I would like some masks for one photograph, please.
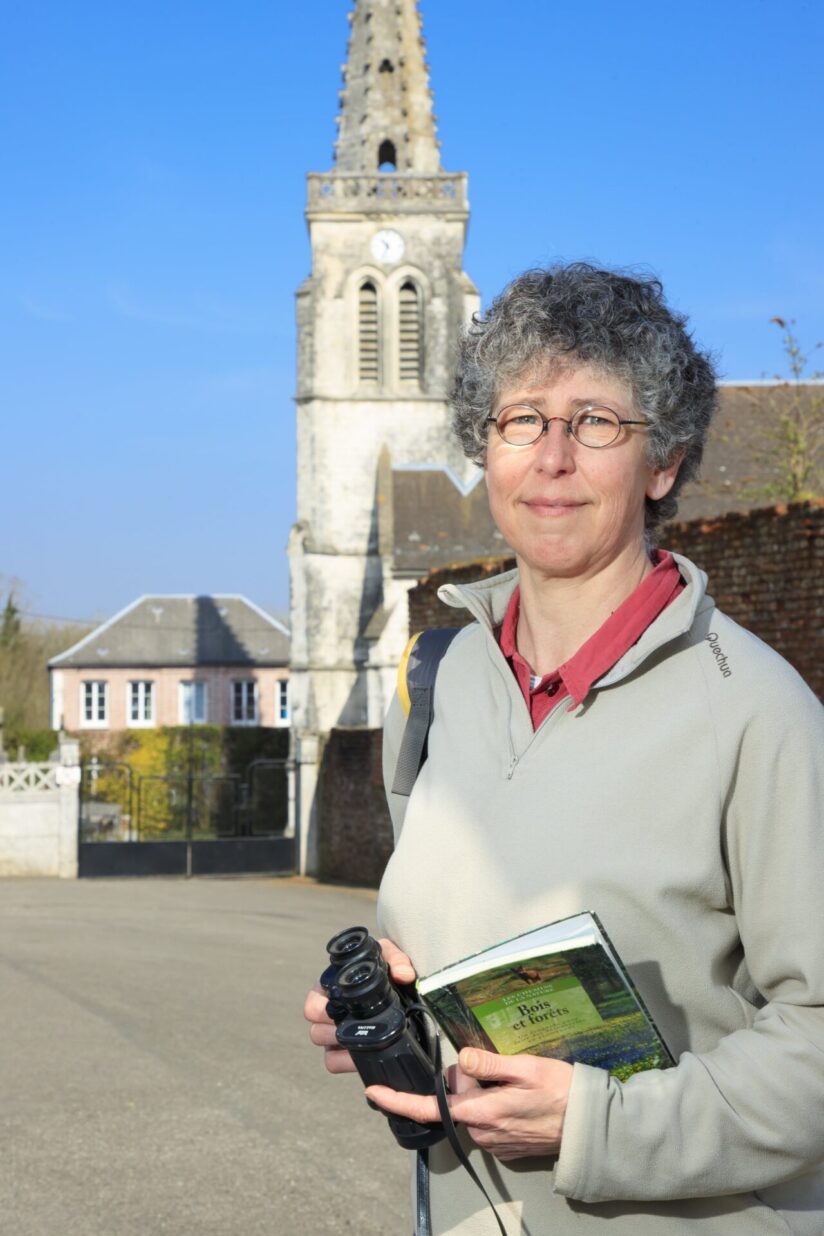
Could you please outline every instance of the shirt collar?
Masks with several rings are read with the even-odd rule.
[[[672,554],[666,551],[656,553],[654,569],[574,654],[554,671],[543,676],[533,688],[530,683],[531,669],[517,649],[517,628],[520,606],[520,588],[516,586],[509,600],[498,635],[501,650],[510,662],[522,689],[533,692],[544,690],[550,681],[560,677],[575,707],[582,702],[595,682],[600,678],[632,647],[651,624],[685,586]]]

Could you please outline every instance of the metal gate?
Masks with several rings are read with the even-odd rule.
[[[79,855],[79,876],[197,875],[286,873],[294,870],[294,837],[287,836],[289,767],[286,759],[256,759],[240,774],[197,771],[191,766],[184,773],[137,775],[129,764],[92,759],[81,764]]]

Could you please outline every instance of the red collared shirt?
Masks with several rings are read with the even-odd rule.
[[[671,552],[659,551],[652,571],[569,660],[550,673],[538,678],[517,650],[516,638],[520,604],[520,588],[514,590],[498,634],[500,647],[512,667],[529,709],[535,730],[559,702],[569,695],[573,707],[581,703],[595,681],[601,677],[620,659],[683,588],[684,584]]]

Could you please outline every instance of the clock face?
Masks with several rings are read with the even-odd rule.
[[[403,256],[405,249],[405,245],[402,235],[393,229],[383,229],[376,233],[371,242],[371,252],[376,261],[386,264],[393,264],[399,262]]]

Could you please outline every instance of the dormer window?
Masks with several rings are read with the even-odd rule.
[[[375,283],[368,279],[359,287],[358,312],[358,374],[360,382],[378,382],[380,367],[379,343],[378,296]]]

